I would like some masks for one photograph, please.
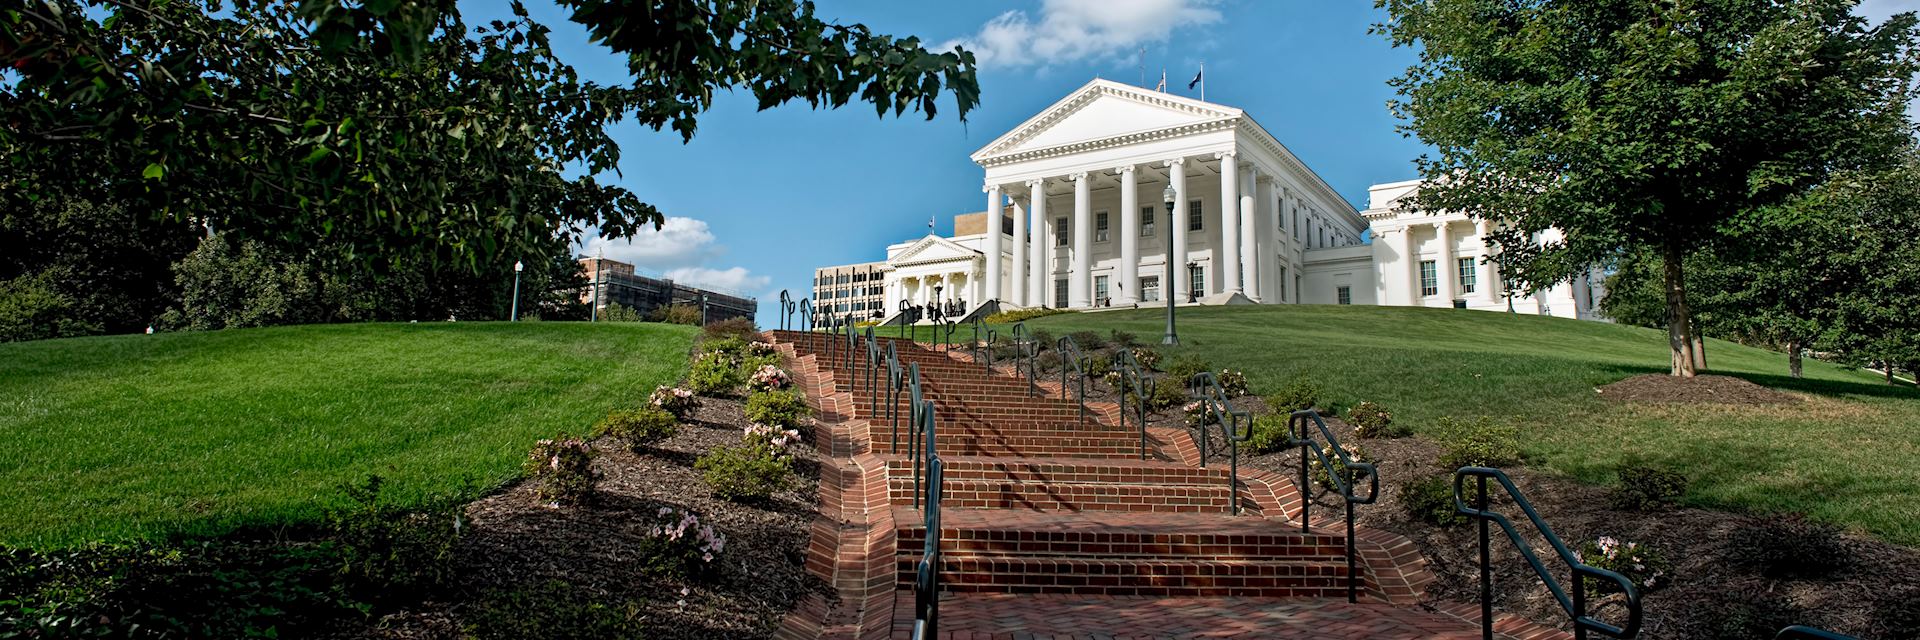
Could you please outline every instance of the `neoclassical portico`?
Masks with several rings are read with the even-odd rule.
[[[1302,261],[1300,254],[1315,241],[1291,241],[1288,230],[1304,212],[1327,228],[1322,243],[1357,244],[1364,222],[1330,187],[1240,110],[1097,79],[971,156],[985,171],[988,209],[1011,212],[1012,238],[989,233],[983,245],[987,256],[1004,251],[1004,265],[988,261],[986,296],[1017,306],[1081,308],[1134,305],[1172,295],[1183,301],[1281,301],[1279,272]],[[1176,266],[1174,282],[1161,283],[1168,259]],[[1175,196],[1170,213],[1162,195],[1170,186]]]

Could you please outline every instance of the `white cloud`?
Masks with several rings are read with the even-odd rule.
[[[1219,0],[1043,0],[1038,20],[1021,10],[1008,11],[988,21],[977,34],[946,43],[942,50],[959,43],[975,53],[979,64],[984,67],[1026,67],[1132,55],[1142,43],[1167,42],[1175,29],[1217,23],[1223,16],[1214,7]]]
[[[630,239],[610,239],[597,236],[589,237],[579,251],[582,255],[597,256],[603,249],[607,258],[636,265],[644,270],[659,271],[704,264],[722,253],[722,248],[715,243],[716,239],[705,221],[684,217],[667,217],[658,230],[646,225]]]
[[[714,289],[742,295],[756,295],[750,292],[758,291],[768,286],[772,282],[769,276],[754,275],[745,268],[737,266],[725,269],[714,269],[702,267],[685,267],[669,270],[663,275],[677,282],[703,288]]]
[[[1896,13],[1914,11],[1920,11],[1920,0],[1863,0],[1854,10],[1856,14],[1866,18],[1871,22],[1877,25]]]

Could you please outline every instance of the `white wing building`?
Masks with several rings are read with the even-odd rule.
[[[1094,80],[971,155],[984,171],[985,211],[1000,211],[998,230],[981,214],[958,216],[950,238],[933,234],[886,249],[885,305],[889,316],[902,305],[963,304],[970,309],[996,299],[1002,308],[1044,307],[1093,310],[1163,302],[1169,295],[1181,304],[1377,304],[1507,310],[1509,297],[1485,255],[1481,225],[1463,215],[1430,215],[1396,209],[1395,202],[1419,187],[1417,181],[1375,185],[1366,211],[1357,211],[1338,192],[1242,110],[1105,80]],[[1515,312],[1589,318],[1600,293],[1593,278],[1511,298]],[[1170,187],[1174,195],[1171,213],[1163,195]],[[1169,261],[1175,276],[1166,283]]]

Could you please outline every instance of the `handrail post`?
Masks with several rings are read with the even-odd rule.
[[[1491,581],[1490,540],[1489,532],[1490,520],[1483,517],[1478,519],[1479,531],[1479,557],[1482,635],[1483,640],[1493,640],[1492,588]],[[1476,501],[1476,508],[1484,514],[1489,506],[1487,476],[1477,476],[1478,495]]]
[[[1298,428],[1298,443],[1300,448],[1299,488],[1301,495],[1301,521],[1303,533],[1309,531],[1310,513],[1312,502],[1312,487],[1310,483],[1308,468],[1308,457],[1310,453],[1311,444],[1308,439],[1306,420],[1296,415],[1291,419]]]

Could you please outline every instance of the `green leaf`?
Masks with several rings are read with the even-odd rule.
[[[165,171],[164,166],[158,163],[149,163],[142,172],[143,179],[161,179],[164,175]]]

